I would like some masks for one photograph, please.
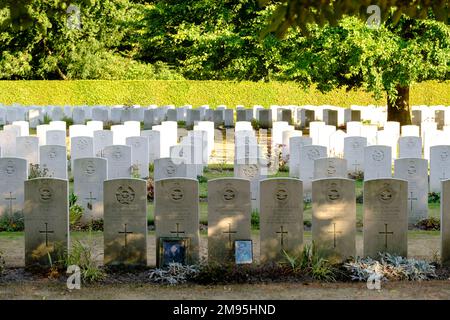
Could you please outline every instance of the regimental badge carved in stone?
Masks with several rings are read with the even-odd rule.
[[[387,204],[392,202],[394,200],[395,196],[395,192],[391,187],[389,184],[385,184],[382,189],[378,192],[378,197],[380,201]]]
[[[56,150],[52,149],[48,154],[48,158],[51,160],[55,159],[57,157],[57,153]]]
[[[135,141],[133,144],[134,147],[136,148],[140,148],[141,147],[141,143],[139,141]]]
[[[166,168],[167,175],[171,176],[172,175],[176,173],[176,166],[173,164],[168,164]]]
[[[337,184],[336,183],[332,183],[328,186],[327,195],[328,200],[333,201],[339,200],[341,197],[339,189]]]
[[[119,161],[122,157],[122,152],[119,150],[117,149],[113,151],[112,156],[115,161]]]
[[[407,140],[407,147],[410,148],[414,148],[416,145],[416,143],[414,139],[410,138]]]
[[[337,170],[335,164],[333,163],[329,163],[328,167],[327,168],[327,175],[330,176],[331,176],[335,174]]]
[[[16,172],[16,168],[13,161],[8,161],[8,162],[5,168],[5,173],[10,176],[14,174]]]
[[[53,191],[48,185],[44,185],[40,187],[39,192],[39,196],[41,201],[44,202],[49,202],[52,200],[53,196]]]
[[[253,178],[257,176],[258,170],[258,166],[255,164],[251,164],[243,167],[243,173],[246,177]]]
[[[77,144],[77,148],[80,150],[84,150],[86,149],[88,145],[88,141],[85,139],[80,139]]]
[[[416,174],[417,172],[416,163],[413,161],[409,161],[408,166],[407,173],[410,175]]]
[[[446,151],[442,151],[440,155],[441,161],[447,161],[449,157],[449,153]]]
[[[116,193],[116,197],[117,201],[121,204],[131,204],[135,199],[135,191],[129,186],[121,186],[117,189]]]
[[[372,159],[375,161],[382,161],[384,158],[384,153],[383,151],[379,149],[375,149],[372,154]]]
[[[86,166],[85,173],[88,175],[92,175],[96,172],[96,168],[94,162],[92,161],[88,161],[87,165]]]
[[[236,197],[236,190],[230,186],[228,186],[223,190],[222,195],[223,193],[223,199],[225,202],[234,201]]]
[[[179,187],[175,187],[171,189],[169,195],[173,202],[179,202],[183,200],[184,198],[184,191]]]
[[[288,196],[289,198],[288,192],[284,186],[278,186],[278,187],[275,193],[275,197],[277,201],[282,202],[286,202],[288,200]]]
[[[307,156],[309,160],[314,160],[320,157],[320,153],[318,149],[311,149],[307,152]]]
[[[353,141],[352,146],[353,149],[359,149],[361,145],[359,141]]]

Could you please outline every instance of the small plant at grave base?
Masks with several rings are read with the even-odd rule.
[[[17,211],[12,213],[5,213],[1,216],[0,217],[0,232],[4,231],[5,232],[14,232],[23,231],[24,229],[24,216],[22,211]]]
[[[73,227],[79,224],[82,217],[83,216],[84,208],[76,203],[78,199],[78,197],[73,193],[71,193],[69,197],[69,222],[71,227]]]
[[[185,128],[186,126],[186,121],[178,121],[177,124],[178,127],[181,128]]]
[[[148,178],[147,181],[147,200],[149,201],[153,201],[154,199],[154,180],[152,178]]]
[[[149,165],[149,172],[152,173],[154,172],[154,165],[155,164],[151,163]]]
[[[440,229],[440,219],[439,219],[435,217],[428,217],[430,218],[420,220],[420,221],[415,224],[415,227],[422,230],[433,231],[439,231]]]
[[[150,281],[156,283],[162,284],[175,285],[185,283],[195,278],[195,276],[199,274],[199,267],[195,265],[183,265],[179,263],[170,263],[168,267],[164,268],[158,268],[151,271],[149,277]]]
[[[199,175],[198,174],[197,179],[199,183],[207,183],[208,181],[208,180],[205,176],[201,176]]]
[[[130,169],[131,173],[131,177],[137,179],[141,178],[140,177],[139,166],[137,164],[133,164]]]
[[[39,122],[41,125],[44,124],[48,124],[52,121],[51,117],[47,114],[44,114],[43,120],[39,120]]]
[[[360,122],[364,125],[370,125],[371,124],[371,120],[364,120]]]
[[[69,127],[74,124],[73,118],[72,118],[65,116],[62,119],[62,121],[66,122],[66,126]]]
[[[260,124],[258,120],[256,119],[252,119],[251,122],[251,124],[254,130],[259,130],[260,128]]]
[[[112,121],[107,121],[109,122],[105,122],[103,126],[104,130],[110,130],[112,125],[113,125]]]
[[[28,178],[29,180],[38,178],[51,177],[52,177],[47,167],[42,168],[39,164],[30,164],[29,170],[29,174]]]
[[[304,206],[303,209],[304,211],[311,208],[311,203],[312,203],[311,199],[305,198],[303,202]]]
[[[79,267],[81,274],[81,278],[84,283],[91,283],[103,280],[106,276],[106,273],[97,265],[96,260],[100,254],[95,255],[92,248],[96,247],[94,241],[86,245],[81,242],[77,240],[72,243],[71,249],[65,260],[65,266],[75,265]]]
[[[283,148],[287,145],[281,144],[277,144],[274,148],[273,153],[278,163],[278,171],[281,172],[287,172],[289,171],[288,164],[289,157],[287,156],[285,159],[283,156]]]
[[[363,197],[364,199],[363,195],[363,192],[360,192],[356,197],[356,203],[361,204],[363,204]]]
[[[303,273],[308,275],[312,277],[313,279],[322,281],[331,282],[336,281],[336,275],[338,270],[325,256],[325,251],[319,249],[314,242],[309,245],[305,245],[303,251],[299,256],[292,256],[287,252],[283,250],[283,253],[290,268],[292,273]]]
[[[428,193],[428,203],[440,203],[440,193],[435,192],[432,192]]]
[[[348,173],[348,178],[354,180],[359,181],[363,181],[364,179],[364,172],[362,171],[358,171],[354,172]]]
[[[350,273],[350,278],[355,281],[366,281],[371,277],[376,276],[381,280],[385,281],[392,280],[406,280],[415,281],[428,280],[436,278],[435,267],[426,261],[422,260],[410,259],[385,253],[379,253],[379,259],[376,260],[369,257],[365,258],[357,258],[353,261],[345,263],[343,267]]]
[[[251,225],[252,229],[259,229],[260,222],[260,218],[258,210],[253,210],[251,214]]]

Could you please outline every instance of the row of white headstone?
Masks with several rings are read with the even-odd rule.
[[[57,121],[69,118],[76,124],[83,124],[88,120],[111,122],[115,124],[122,123],[126,121],[137,121],[144,122],[146,129],[151,129],[151,125],[157,125],[164,121],[184,121],[188,126],[193,125],[195,121],[211,121],[218,125],[233,126],[236,121],[247,121],[258,120],[263,127],[271,127],[273,122],[280,121],[287,121],[291,124],[299,124],[305,127],[309,127],[309,122],[318,120],[325,121],[327,125],[342,126],[351,121],[369,121],[373,124],[384,126],[387,121],[386,107],[366,106],[359,106],[353,105],[349,108],[326,105],[315,106],[309,105],[302,106],[292,105],[283,106],[273,105],[266,109],[262,106],[256,105],[248,109],[240,105],[236,106],[235,110],[223,105],[218,106],[212,110],[207,104],[194,109],[191,105],[177,107],[173,105],[159,106],[153,105],[141,107],[137,105],[129,107],[119,106],[108,107],[104,106],[67,106],[63,107],[53,106],[39,107],[35,106],[27,107],[16,105],[5,107],[0,106],[0,125],[10,124],[14,121],[29,120],[33,129],[47,117]],[[450,124],[450,114],[447,106],[412,106],[413,124],[419,124],[423,122],[436,122],[439,127]]]
[[[104,219],[104,264],[147,265],[147,206],[145,181],[138,179],[116,179],[104,181],[105,196],[102,204],[105,208]],[[67,180],[46,178],[25,181],[25,262],[28,267],[37,264],[49,266],[48,254],[56,255],[58,246],[67,249],[69,244],[68,185]],[[264,196],[260,200],[260,263],[285,261],[284,251],[297,257],[303,246],[303,185],[299,179],[287,178],[275,178],[261,181],[260,188]],[[408,181],[389,178],[366,181],[364,185],[363,238],[363,256],[377,257],[379,251],[408,257]],[[331,261],[341,261],[357,255],[356,244],[356,224],[355,181],[343,178],[329,178],[314,180],[312,199],[312,239],[315,245],[325,253]],[[250,182],[244,179],[222,178],[208,181],[208,260],[222,263],[233,261],[236,240],[252,240],[251,227]],[[182,240],[188,256],[185,263],[198,263],[200,258],[199,213],[199,182],[192,179],[176,178],[159,180],[155,185],[155,204],[156,252],[157,262],[161,263],[162,240]],[[450,264],[450,179],[443,182],[443,194],[441,205],[441,257],[444,265]]]

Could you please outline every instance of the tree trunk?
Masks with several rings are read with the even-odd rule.
[[[411,125],[412,123],[411,111],[409,103],[409,87],[404,87],[397,85],[397,89],[398,95],[394,101],[391,101],[388,96],[387,101],[387,110],[388,114],[387,119],[389,121],[395,121],[399,122],[401,126],[404,125]]]

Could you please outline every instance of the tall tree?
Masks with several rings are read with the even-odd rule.
[[[171,78],[173,73],[161,63],[155,66],[138,62],[133,59],[137,51],[132,39],[134,20],[140,17],[141,8],[128,0],[56,0],[52,1],[42,0],[3,0],[0,11],[0,79],[151,79],[161,76]]]
[[[334,87],[363,88],[379,96],[383,89],[387,93],[388,119],[400,121],[403,125],[412,122],[409,104],[409,86],[415,82],[433,79],[449,79],[449,45],[448,22],[450,13],[448,0],[384,0],[374,1],[370,0],[352,1],[326,0],[318,2],[306,0],[280,0],[263,34],[274,33],[280,38],[292,27],[298,27],[302,33],[309,35],[309,24],[325,26],[323,30],[315,28],[311,37],[304,43],[305,47],[298,54],[290,55],[291,59],[301,59],[296,61],[289,60],[289,73],[297,80],[305,84],[315,83],[324,91]],[[374,14],[382,28],[378,30],[371,30],[362,22],[372,18]],[[339,20],[349,15],[358,16],[360,21],[353,19],[350,24]],[[267,0],[258,0],[263,5],[270,2]],[[429,18],[443,22],[430,21]]]
[[[416,20],[403,15],[398,24],[388,23],[376,29],[367,28],[366,23],[355,17],[345,18],[336,26],[327,25],[323,27],[310,26],[310,36],[298,42],[298,50],[287,56],[285,63],[286,72],[289,78],[296,80],[306,87],[317,84],[318,89],[325,92],[341,86],[350,89],[361,88],[373,93],[379,99],[384,92],[387,96],[388,120],[407,124],[411,124],[411,115],[409,103],[409,91],[411,84],[432,79],[443,80],[450,78],[450,28],[443,23],[431,19],[427,20]]]
[[[190,79],[239,80],[251,80],[255,81],[272,79],[274,74],[277,74],[280,68],[280,51],[288,42],[282,41],[271,35],[260,41],[259,36],[268,17],[274,9],[273,3],[265,8],[261,8],[256,0],[159,0],[148,6],[142,26],[142,35],[139,39],[143,49],[141,59],[148,62],[162,61],[178,67],[185,77]]]

